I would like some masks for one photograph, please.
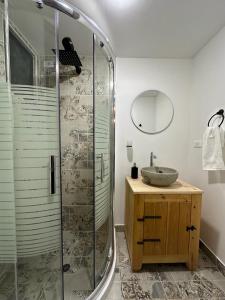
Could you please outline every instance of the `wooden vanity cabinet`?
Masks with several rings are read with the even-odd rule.
[[[149,263],[186,263],[190,270],[196,269],[198,261],[200,226],[201,203],[202,197],[202,191],[195,187],[186,183],[179,181],[169,187],[161,188],[154,187],[144,184],[141,179],[134,180],[127,176],[126,181],[126,198],[125,221],[125,231],[132,268],[135,271],[141,270],[142,264]]]

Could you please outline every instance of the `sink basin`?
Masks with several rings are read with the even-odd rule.
[[[142,168],[141,173],[145,183],[152,185],[161,187],[168,186],[175,182],[176,181],[178,177],[178,173],[177,170],[171,168],[163,167],[144,167],[146,168]]]

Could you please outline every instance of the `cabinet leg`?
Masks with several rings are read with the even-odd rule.
[[[187,267],[189,271],[195,271],[197,268],[197,266],[192,264],[188,262],[186,263],[186,267]]]
[[[198,267],[198,260],[199,256],[198,249],[196,252],[192,253],[190,253],[189,259],[187,263],[186,264],[187,268],[191,271],[195,271]]]
[[[133,262],[132,265],[132,270],[133,272],[137,272],[141,270],[142,268],[142,263],[138,262]]]

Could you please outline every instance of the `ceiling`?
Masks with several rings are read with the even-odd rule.
[[[159,58],[192,58],[225,24],[225,0],[67,0],[74,4],[92,18],[102,29],[106,34],[110,40],[116,56],[120,57]],[[54,34],[54,11],[49,8],[39,11],[32,0],[10,0],[10,17],[40,55],[52,54],[51,49],[54,48],[55,39]],[[78,52],[85,55],[92,54],[92,36],[90,31],[73,19],[60,12],[60,40],[65,36],[70,36],[72,39]]]
[[[92,18],[96,21],[96,22],[106,33],[111,41],[115,54],[120,57],[131,57],[172,58],[192,58],[225,24],[225,0],[85,0],[70,0]]]

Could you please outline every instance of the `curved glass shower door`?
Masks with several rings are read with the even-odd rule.
[[[0,5],[0,299],[16,299],[16,278],[15,274],[16,262],[16,239],[15,204],[14,181],[13,156],[13,126],[12,109],[9,84],[6,61],[6,51],[5,51],[7,42],[5,36],[4,30],[5,18],[5,4],[1,2]]]
[[[60,12],[59,15],[59,51],[64,52],[63,42],[67,37],[71,40],[80,62],[81,73],[78,73],[74,65],[68,65],[63,61],[60,62],[59,72],[60,86],[60,121],[61,143],[61,168],[62,190],[63,234],[64,295],[66,300],[84,299],[90,295],[94,289],[94,214],[93,171],[93,33],[85,26],[77,22],[72,18]]]
[[[112,202],[114,166],[113,71],[113,65],[105,50],[103,43],[93,34],[92,25],[83,17],[76,21],[67,14],[34,0],[0,0],[0,300],[64,300],[86,299],[92,292],[97,295],[104,284],[113,260],[113,211]],[[69,39],[73,44],[74,50],[68,50]]]
[[[59,155],[59,136],[58,89],[57,62],[56,56],[52,50],[58,47],[56,40],[56,14],[55,10],[45,6],[39,10],[35,1],[25,0],[8,0],[8,9],[9,26],[7,32],[9,51],[10,93],[12,104],[13,134],[13,155],[16,225],[17,276],[17,292],[18,299],[62,299],[61,263],[61,211]]]
[[[112,205],[113,177],[114,154],[113,109],[113,66],[104,49],[104,44],[95,37],[94,52],[94,138],[95,160],[95,214],[95,279],[96,285],[100,282],[107,270],[112,260],[113,250],[113,246],[112,242],[113,238],[113,221],[112,217],[113,209]]]

